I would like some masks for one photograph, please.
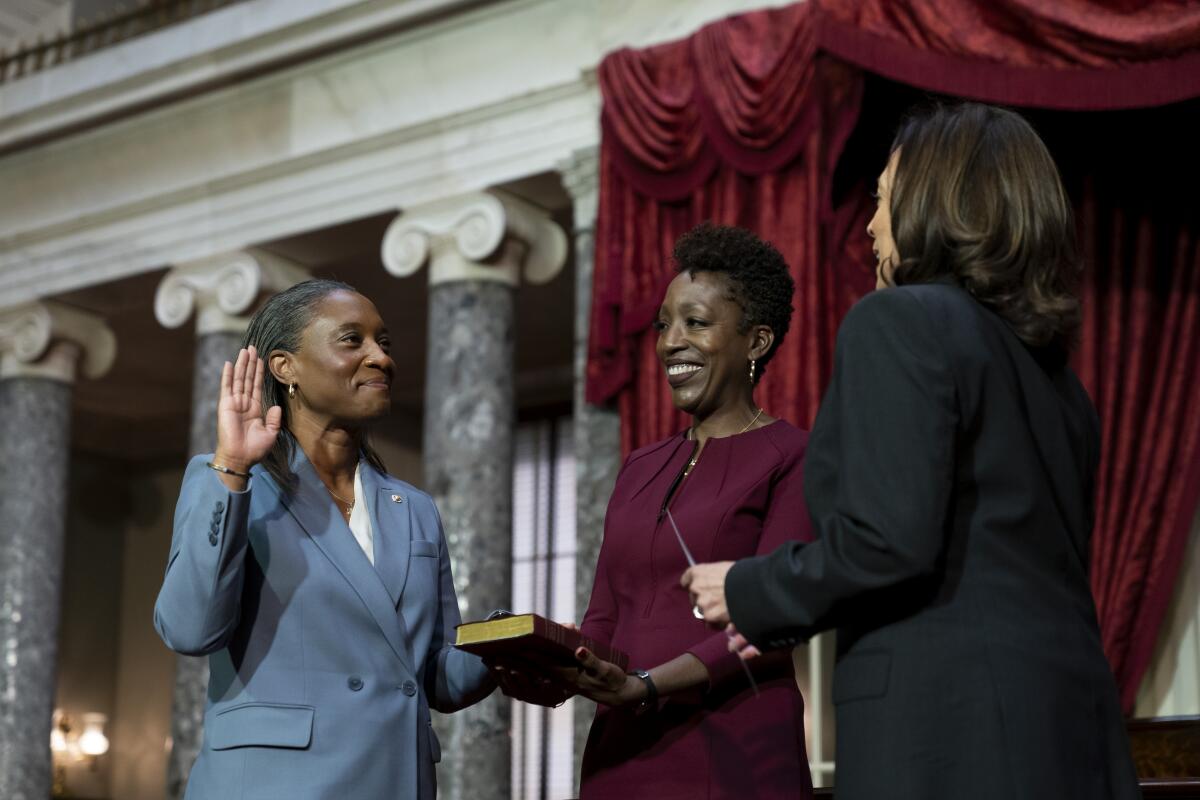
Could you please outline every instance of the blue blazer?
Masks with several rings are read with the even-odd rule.
[[[202,749],[190,774],[187,799],[418,798],[432,800],[436,794],[434,766],[441,754],[428,709],[450,713],[488,696],[495,684],[479,659],[450,646],[460,617],[440,517],[430,496],[362,462],[360,474],[374,534],[374,567],[363,552],[299,446],[290,466],[299,479],[295,493],[288,497],[261,467],[255,467],[247,490],[232,493],[205,464],[212,456],[196,456],[187,467],[177,507],[166,575],[155,606],[155,627],[166,644],[177,653],[209,656],[210,672]]]

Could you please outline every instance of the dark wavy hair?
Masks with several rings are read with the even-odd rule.
[[[972,102],[920,111],[905,119],[891,149],[900,153],[890,200],[893,238],[900,257],[890,280],[896,285],[924,283],[948,276],[1003,319],[1030,348],[1052,348],[1063,356],[1072,348],[1080,325],[1080,302],[1075,294],[1080,270],[1073,214],[1057,168],[1042,140],[1025,119],[1011,111]]]
[[[792,300],[794,285],[786,261],[777,249],[746,229],[705,222],[683,235],[674,245],[673,256],[678,273],[709,272],[722,275],[731,291],[727,298],[738,304],[743,312],[738,331],[745,334],[753,325],[765,325],[774,332],[774,340],[769,350],[757,361],[755,384],[762,378],[768,364],[788,332],[793,311]]]
[[[299,352],[304,331],[311,322],[321,302],[330,294],[341,291],[357,293],[356,289],[340,280],[312,279],[297,284],[270,297],[251,319],[243,341],[242,347],[254,346],[265,362],[272,351]],[[289,467],[297,442],[291,432],[287,398],[287,385],[277,380],[268,367],[264,371],[264,383],[262,389],[262,413],[278,404],[282,411],[281,429],[273,448],[262,461],[264,467],[282,489],[289,494],[295,490],[297,480]],[[365,433],[361,443],[361,453],[370,464],[381,472],[386,472],[383,461],[368,443]]]

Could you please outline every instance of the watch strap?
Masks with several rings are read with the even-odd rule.
[[[630,672],[645,684],[647,691],[646,695],[637,705],[636,710],[639,714],[648,710],[657,708],[658,692],[656,685],[648,672],[644,670],[637,669]]]

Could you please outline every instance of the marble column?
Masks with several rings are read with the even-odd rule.
[[[488,191],[404,211],[390,226],[383,241],[383,262],[391,274],[409,276],[428,261],[430,282],[423,453],[426,484],[441,512],[454,571],[460,609],[464,620],[481,619],[494,609],[510,606],[512,563],[511,532],[514,422],[514,292],[520,281],[546,282],[560,271],[566,256],[566,236],[544,211],[503,193]],[[443,743],[439,779],[440,796],[449,800],[485,800],[509,797],[511,779],[510,702],[497,692],[485,701],[449,717],[438,717],[434,723]]]
[[[52,769],[49,742],[56,685],[56,669],[70,444],[71,395],[77,369],[89,377],[98,377],[108,370],[115,356],[115,336],[98,318],[49,301],[0,311],[0,589],[0,797],[10,800],[44,800],[51,795]]]
[[[154,302],[157,321],[169,329],[181,326],[195,314],[196,334],[188,456],[213,452],[216,442],[216,415],[222,364],[236,357],[249,319],[246,315],[263,292],[277,291],[307,277],[295,264],[263,251],[249,250],[227,253],[173,267],[159,285]],[[182,799],[190,770],[202,745],[205,702],[208,680],[208,658],[179,655],[177,659],[171,725],[172,748],[168,761],[166,797],[170,800]]]
[[[577,152],[558,166],[564,186],[573,199],[575,264],[576,271],[574,351],[574,445],[576,476],[576,618],[580,621],[589,601],[603,530],[605,511],[621,463],[619,417],[615,409],[588,404],[585,398],[587,355],[593,280],[595,227],[598,205],[598,174],[599,160],[597,148],[588,148]],[[575,776],[578,781],[584,744],[595,712],[595,703],[584,698],[573,698],[575,735]]]

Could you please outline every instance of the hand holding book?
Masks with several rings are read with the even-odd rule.
[[[461,625],[457,628],[456,647],[481,656],[507,696],[537,705],[556,706],[577,693],[590,691],[603,692],[605,688],[623,678],[628,661],[627,654],[581,635],[574,624],[559,624],[535,614],[506,615]]]
[[[560,704],[574,694],[582,694],[597,702],[614,705],[640,701],[645,692],[643,681],[625,674],[629,661],[628,654],[583,636],[574,624],[559,624],[535,614],[511,615],[460,625],[457,630],[456,647],[482,656],[506,695],[529,703],[552,706]]]
[[[585,647],[579,647],[575,653],[578,666],[573,668],[560,668],[556,670],[560,681],[572,688],[572,694],[580,694],[598,703],[613,706],[621,706],[642,701],[647,692],[646,686],[641,679],[626,673],[622,667],[598,657]]]
[[[558,707],[576,693],[560,683],[556,674],[546,671],[544,666],[503,657],[484,657],[484,662],[495,677],[503,694],[514,699],[539,706]]]

